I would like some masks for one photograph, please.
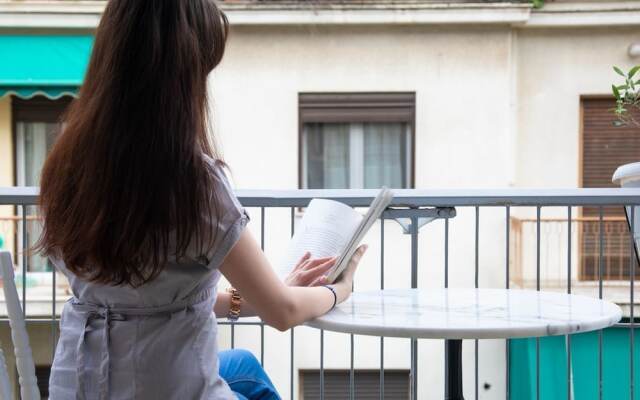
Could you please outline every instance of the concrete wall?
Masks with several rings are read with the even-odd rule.
[[[0,186],[12,186],[14,182],[13,138],[11,124],[11,103],[9,97],[0,98]],[[8,217],[14,214],[12,206],[0,206],[0,236],[3,242],[3,249],[13,249],[13,223],[7,219],[2,220],[3,217]]]

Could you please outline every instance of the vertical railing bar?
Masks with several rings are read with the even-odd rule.
[[[505,250],[506,254],[505,267],[506,271],[505,286],[508,290],[510,286],[510,206],[506,206],[506,233],[505,231],[506,239],[506,248]]]
[[[56,267],[52,265],[52,327],[51,325],[52,330],[51,335],[52,333],[52,366],[55,353],[57,337],[56,326]]]
[[[355,400],[355,384],[354,361],[354,335],[350,333],[350,374],[349,379],[350,383],[349,388],[349,400]]]
[[[541,226],[541,206],[537,206],[536,213],[536,291],[540,291],[540,260]]]
[[[264,251],[265,247],[265,207],[261,207],[261,234],[260,238],[261,246],[261,250]]]
[[[449,283],[449,219],[445,218],[444,222],[445,224],[444,241],[445,239],[444,258],[444,287],[448,289]]]
[[[630,323],[629,327],[630,335],[630,399],[634,400],[634,393],[635,389],[634,384],[634,376],[635,378],[634,367],[635,340],[634,333],[634,295],[635,273],[635,243],[634,238],[635,226],[635,206],[629,206],[630,242],[631,242],[630,257]]]
[[[567,210],[567,219],[568,229],[567,238],[568,242],[567,267],[567,294],[571,294],[572,288],[572,262],[571,253],[572,231],[572,207],[568,205]],[[571,336],[566,334],[566,341],[567,373],[567,400],[571,400],[571,379],[572,373],[571,368]]]
[[[505,263],[505,288],[508,290],[510,286],[510,206],[507,205],[505,209],[506,217],[505,238],[506,236]],[[510,341],[508,338],[506,341],[505,363],[506,365],[505,378],[506,382],[505,387],[506,388],[505,393],[506,394],[505,399],[508,400],[510,399]]]
[[[380,241],[381,245],[380,246],[381,250],[380,251],[380,266],[381,270],[380,275],[380,289],[384,291],[384,252],[385,232],[384,228],[385,224],[384,218],[382,215],[380,220],[381,226],[380,230],[381,234]],[[380,338],[380,392],[379,394],[380,400],[384,400],[384,338],[382,335]]]
[[[265,218],[266,217],[264,205],[261,209],[261,228],[260,241],[261,249],[264,253],[265,247],[265,223],[266,225]],[[264,324],[260,324],[260,329],[261,344],[260,361],[261,365],[264,369],[265,338],[265,333]]]
[[[604,213],[603,206],[599,206],[599,258],[598,279],[599,283],[598,288],[599,298],[602,299],[603,297],[603,274],[604,260],[603,256],[604,252]]]
[[[320,330],[320,400],[324,400],[324,330]]]
[[[235,347],[235,323],[232,322],[230,325],[231,333],[231,349],[234,349]]]
[[[26,203],[21,205],[22,215],[22,251],[22,291],[23,299],[22,297],[23,314],[26,319],[26,278],[28,257],[27,256],[27,217],[26,219],[27,211],[27,207]]]
[[[290,366],[291,364],[290,373],[290,387],[291,399],[294,399],[294,344],[294,328],[291,328],[290,333]]]
[[[261,209],[261,226],[260,243],[261,249],[264,253],[265,247],[265,209],[264,205]],[[265,333],[264,324],[260,324],[260,336],[261,340],[260,361],[261,365],[264,369],[264,364],[265,342]]]
[[[567,266],[567,291],[569,295],[572,290],[572,230],[572,208],[570,205],[567,210],[568,226],[568,230],[567,237],[568,243]]]
[[[474,282],[475,288],[479,288],[479,216],[480,218],[479,210],[479,206],[476,206],[475,209],[475,278]]]
[[[417,268],[418,246],[418,217],[412,217],[411,220],[411,288],[418,288],[418,272]],[[418,367],[418,344],[417,339],[410,339],[411,353],[411,370],[410,374],[411,380],[411,399],[416,400],[417,396],[418,378],[417,379]]]
[[[603,206],[599,206],[599,261],[598,265],[599,293],[599,299],[603,299],[603,281],[604,259],[604,211]],[[599,381],[598,390],[598,399],[602,400],[603,396],[603,331],[601,328],[598,333],[598,383]]]
[[[294,333],[294,329],[296,328],[291,328],[290,333],[290,391],[291,399],[295,399],[294,392]],[[293,237],[295,230],[295,207],[291,207],[290,212],[290,224],[291,222],[290,228],[291,236]]]
[[[479,233],[480,213],[480,209],[478,205],[475,208],[475,277],[474,281],[475,287],[477,290],[479,286]],[[476,339],[474,342],[474,359],[475,369],[474,373],[475,377],[475,399],[478,400],[479,394],[479,350],[478,352],[479,345],[479,341]]]
[[[320,332],[320,400],[324,400],[325,385],[324,378],[325,377],[324,370],[324,330],[321,329]]]
[[[262,367],[264,368],[265,363],[264,362],[265,356],[264,358],[265,352],[265,335],[264,324],[260,324],[261,340],[261,341],[260,362]]]
[[[536,211],[536,290],[540,292],[540,239],[541,231],[540,227],[541,221],[541,206],[537,206]],[[539,338],[536,338],[536,399],[539,400],[540,398],[540,342]]]

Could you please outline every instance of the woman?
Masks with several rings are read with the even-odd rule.
[[[249,353],[222,353],[218,364],[215,316],[257,315],[268,324],[282,331],[322,314],[349,296],[355,268],[365,248],[360,248],[341,280],[327,287],[324,276],[334,260],[304,257],[284,285],[276,276],[259,246],[245,227],[249,219],[230,189],[223,170],[224,165],[208,138],[207,76],[222,59],[228,29],[226,18],[211,0],[111,0],[107,5],[96,34],[94,47],[84,84],[65,117],[65,128],[43,167],[40,201],[45,223],[39,247],[68,278],[75,296],[65,305],[50,382],[50,399],[188,399],[279,398],[267,376]],[[216,285],[222,273],[233,286],[232,293],[217,294]]]

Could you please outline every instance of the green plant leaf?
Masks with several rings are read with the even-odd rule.
[[[637,65],[630,70],[628,74],[628,78],[631,79],[640,69],[640,65]]]
[[[621,85],[617,86],[618,91],[619,90],[623,90],[628,89],[629,86],[627,85]]]
[[[621,99],[620,93],[618,89],[615,85],[612,85],[612,91],[615,98],[619,100]]]
[[[613,68],[615,72],[622,76],[626,78],[627,77],[625,73],[619,68],[616,66],[613,67]]]
[[[544,5],[544,0],[531,0],[531,2],[534,8],[538,9],[543,7]]]

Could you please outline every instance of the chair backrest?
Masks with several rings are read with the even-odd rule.
[[[0,251],[0,270],[2,274],[4,295],[11,328],[11,335],[14,346],[14,351],[19,379],[21,398],[23,400],[40,400],[41,398],[37,383],[35,372],[35,366],[30,346],[24,317],[14,279],[14,275],[12,259],[10,253],[6,251]]]

